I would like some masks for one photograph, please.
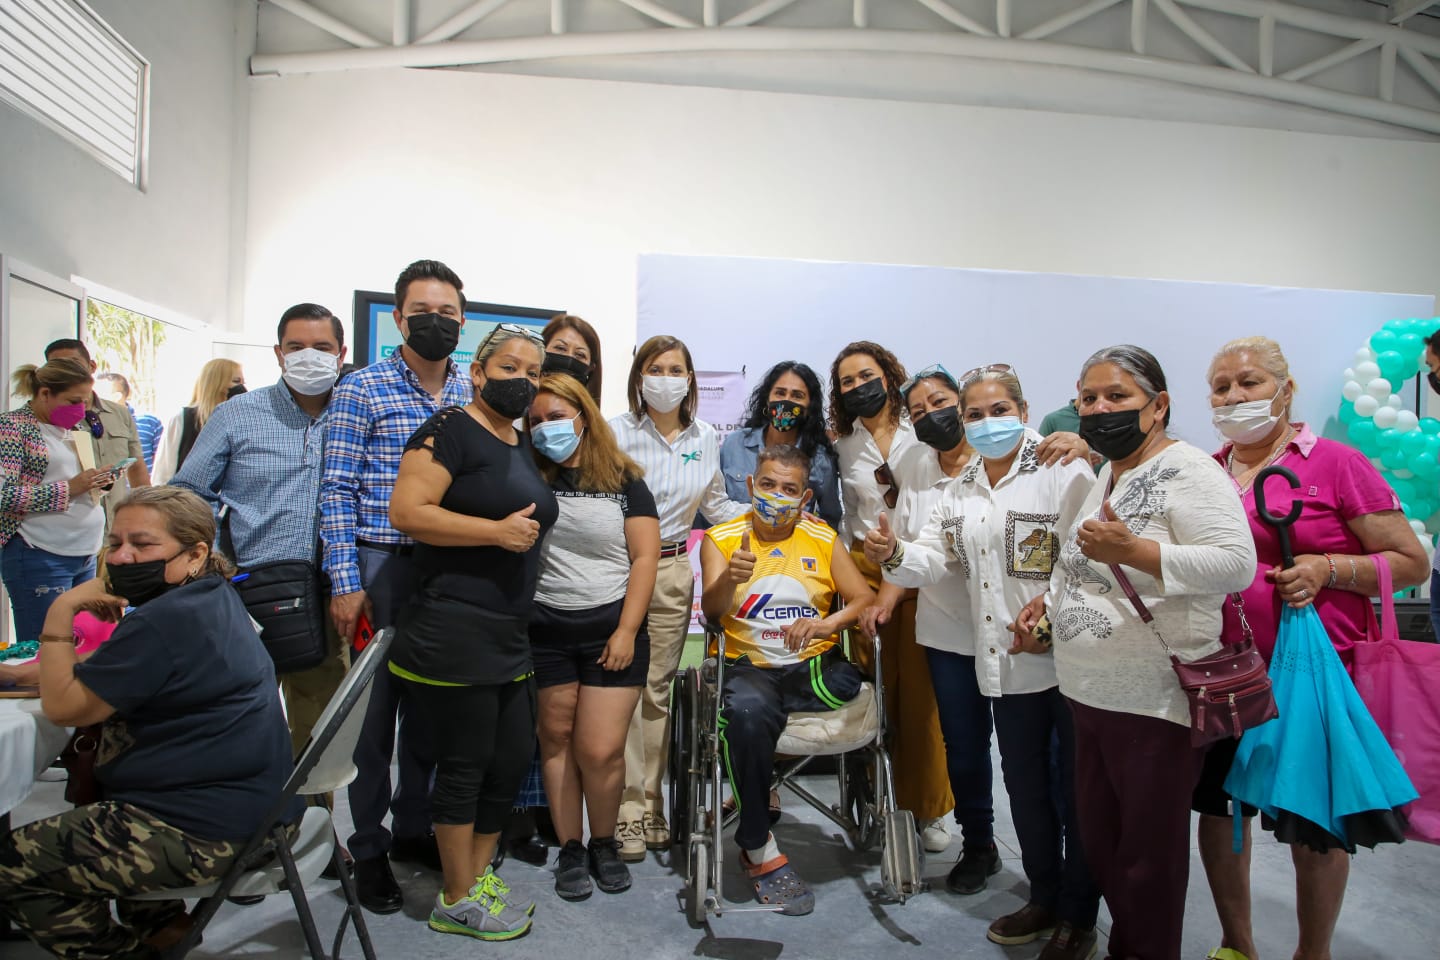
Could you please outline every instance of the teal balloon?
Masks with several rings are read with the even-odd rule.
[[[1399,330],[1389,325],[1398,321],[1392,321],[1370,337],[1369,342],[1370,347],[1377,355],[1387,351],[1394,351],[1399,335]]]
[[[1427,447],[1427,436],[1419,430],[1412,430],[1402,434],[1400,438],[1399,447],[1408,459],[1423,458]]]
[[[1422,335],[1427,337],[1440,330],[1440,317],[1421,320],[1423,321],[1419,331]]]
[[[1413,512],[1407,515],[1412,519],[1423,519],[1433,513],[1436,507],[1436,500],[1418,498],[1411,504]]]
[[[1347,427],[1347,436],[1352,446],[1358,449],[1368,457],[1377,455],[1379,450],[1378,441],[1378,430],[1373,421],[1367,418],[1358,420]]]
[[[1440,436],[1427,436],[1427,454],[1432,457],[1440,459]]]
[[[1341,423],[1347,426],[1361,419],[1360,415],[1355,411],[1353,402],[1346,400],[1342,400],[1340,404],[1338,416]]]
[[[1386,474],[1386,478],[1394,492],[1399,499],[1407,503],[1416,498],[1416,489],[1413,481],[1397,478]]]
[[[1414,361],[1407,363],[1405,357],[1395,349],[1388,349],[1383,351],[1377,351],[1376,363],[1380,369],[1381,376],[1387,380],[1393,385],[1398,385],[1414,373]]]
[[[1406,468],[1408,462],[1402,451],[1396,446],[1392,446],[1388,448],[1383,448],[1380,459],[1385,468],[1391,470],[1400,470]]]
[[[1408,468],[1420,478],[1433,481],[1436,477],[1440,477],[1440,460],[1430,455],[1426,452],[1419,456],[1407,460]]]
[[[1424,338],[1413,325],[1409,330],[1399,335],[1394,349],[1407,359],[1417,362],[1424,348]]]
[[[1397,448],[1401,439],[1401,435],[1400,431],[1392,427],[1379,430],[1377,437],[1377,444],[1380,450],[1387,451]]]
[[[1440,420],[1432,417],[1424,417],[1419,420],[1419,427],[1420,431],[1427,435],[1440,435]]]
[[[1410,504],[1402,497],[1400,503],[1400,507],[1406,518],[1414,516],[1414,511]]]

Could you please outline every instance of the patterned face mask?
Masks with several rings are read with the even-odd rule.
[[[752,492],[752,507],[757,519],[770,527],[780,527],[798,518],[801,508],[803,498],[789,497],[775,493],[756,490]]]
[[[777,431],[786,432],[796,429],[804,417],[807,410],[807,406],[788,400],[775,400],[768,403],[767,410],[770,425]]]

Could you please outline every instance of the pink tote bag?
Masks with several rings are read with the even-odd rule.
[[[1399,639],[1389,567],[1383,556],[1374,556],[1383,608],[1380,639],[1353,647],[1353,678],[1357,689],[1421,797],[1405,810],[1409,819],[1408,838],[1440,845],[1440,644]]]

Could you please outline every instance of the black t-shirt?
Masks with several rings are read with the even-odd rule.
[[[541,524],[540,540],[523,555],[497,546],[451,547],[417,544],[414,560],[422,578],[421,591],[399,619],[392,660],[397,666],[427,679],[473,684],[506,682],[530,672],[530,654],[526,630],[533,605],[541,541],[559,515],[555,497],[536,467],[528,438],[522,433],[514,446],[500,440],[459,406],[438,411],[411,437],[406,450],[428,449],[453,478],[439,506],[456,513],[498,521],[534,502],[531,518]]]
[[[170,590],[124,616],[110,640],[74,669],[76,677],[116,711],[105,724],[95,770],[105,799],[130,803],[189,834],[212,840],[243,840],[252,835],[281,792],[293,767],[291,742],[281,706],[272,663],[239,596],[224,578],[212,576]]]

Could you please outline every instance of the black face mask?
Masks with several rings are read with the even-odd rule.
[[[416,314],[406,318],[409,334],[405,342],[420,358],[430,361],[440,361],[450,356],[458,344],[461,326],[459,320],[436,313]]]
[[[589,364],[568,355],[547,351],[542,366],[542,374],[562,374],[571,376],[583,385],[588,383],[591,372]]]
[[[774,400],[767,405],[767,414],[770,426],[777,431],[786,432],[798,429],[804,421],[807,410],[807,406],[788,400]]]
[[[1140,427],[1140,413],[1143,408],[1080,416],[1079,436],[1097,453],[1109,460],[1125,460],[1145,443],[1149,433]]]
[[[514,419],[522,415],[534,400],[538,388],[527,377],[521,376],[508,379],[487,379],[480,392],[481,399],[494,411],[504,417]]]
[[[933,410],[914,423],[915,437],[938,451],[950,451],[963,442],[964,432],[960,421],[958,405]]]
[[[137,607],[182,584],[171,584],[164,578],[167,564],[184,553],[184,548],[169,559],[120,564],[106,564],[106,574],[112,593],[123,598],[131,605]]]
[[[227,392],[227,398],[233,398],[246,393],[248,388],[243,384],[236,384],[231,386]]]
[[[1427,374],[1427,380],[1431,389],[1436,393],[1440,395],[1440,376],[1433,372]]]
[[[841,394],[841,406],[845,413],[855,417],[866,418],[874,416],[884,408],[887,397],[886,384],[878,377],[859,385]]]

